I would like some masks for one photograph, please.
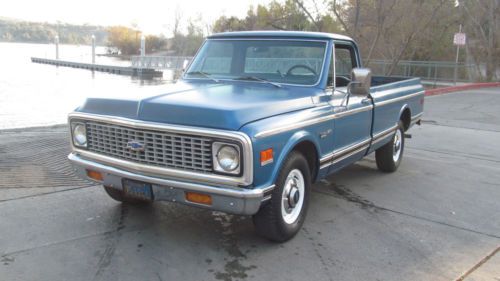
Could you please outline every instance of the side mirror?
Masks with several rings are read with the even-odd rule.
[[[364,97],[368,96],[370,92],[371,82],[371,70],[367,68],[353,68],[351,74],[351,81],[348,87],[350,95],[351,94],[354,96],[359,96]]]

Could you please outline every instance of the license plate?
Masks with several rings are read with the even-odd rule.
[[[127,179],[123,179],[123,190],[125,195],[129,197],[150,201],[153,200],[152,185],[148,183],[132,180]]]

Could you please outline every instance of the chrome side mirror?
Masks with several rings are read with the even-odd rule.
[[[354,96],[359,96],[364,97],[368,96],[370,92],[371,82],[371,70],[367,68],[353,68],[351,74],[351,81],[348,86],[349,93]]]

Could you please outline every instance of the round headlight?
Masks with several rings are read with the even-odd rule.
[[[86,146],[87,142],[86,131],[85,125],[83,124],[78,124],[74,126],[73,131],[73,140],[75,145],[80,146]]]
[[[217,160],[220,167],[224,170],[230,172],[236,170],[239,166],[239,153],[237,149],[235,147],[227,145],[224,145],[218,150],[217,155]]]

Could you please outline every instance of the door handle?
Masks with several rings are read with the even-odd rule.
[[[371,104],[371,99],[369,98],[365,98],[361,100],[361,103],[366,104]]]

